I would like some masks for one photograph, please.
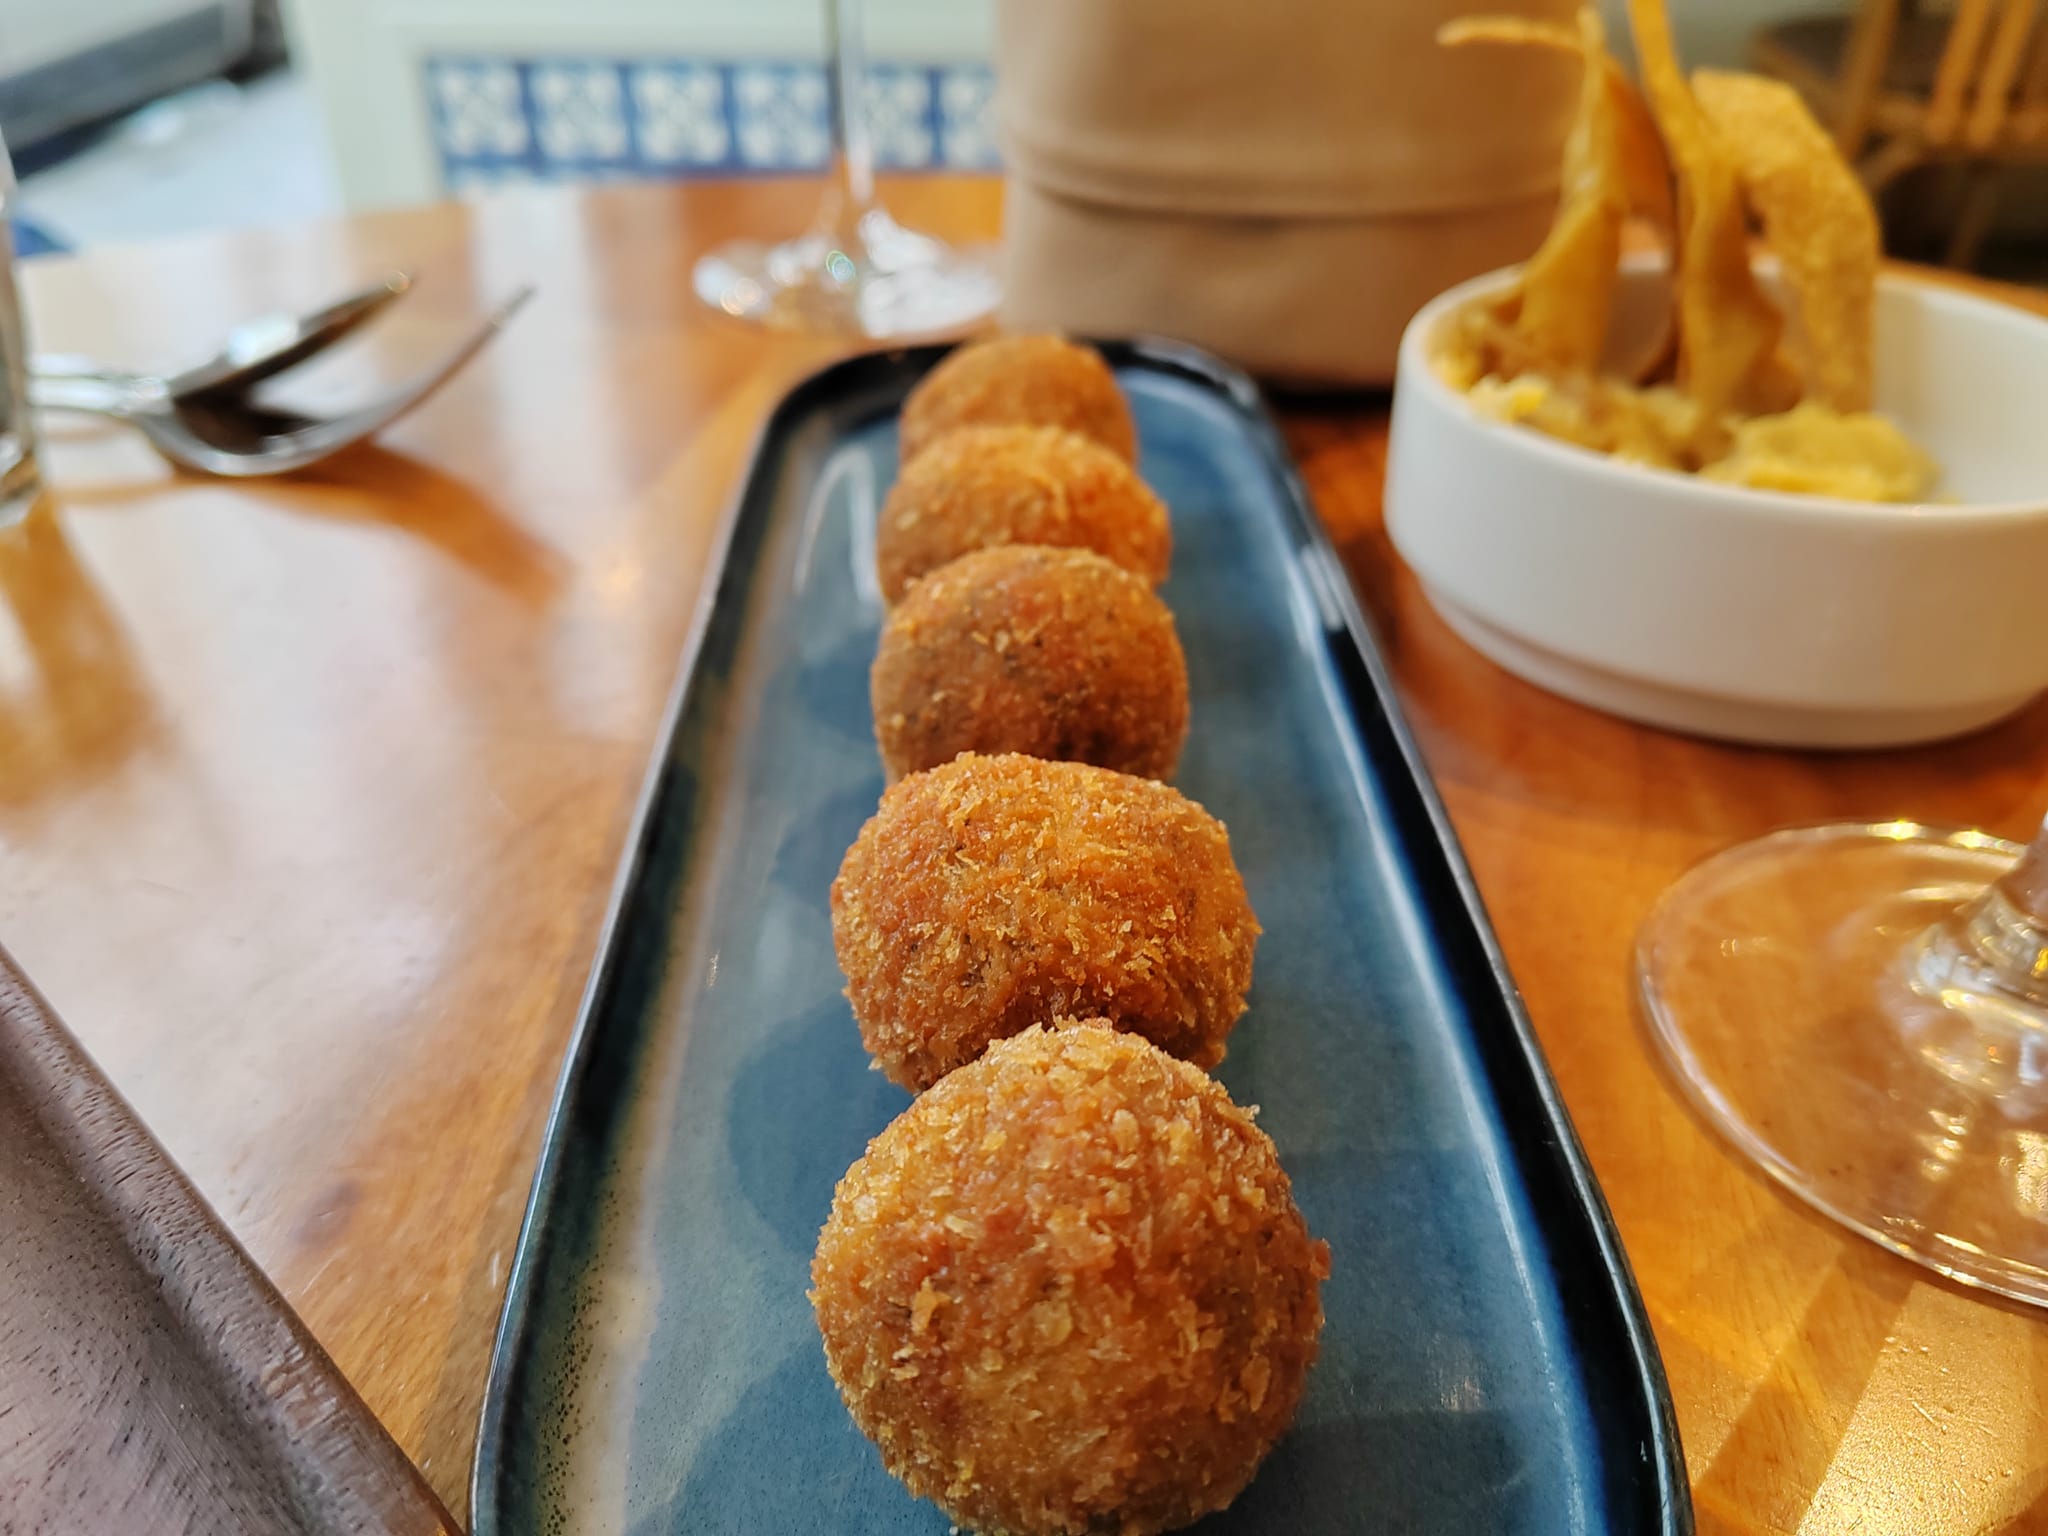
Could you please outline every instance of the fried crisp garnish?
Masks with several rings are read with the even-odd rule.
[[[1545,244],[1513,280],[1456,310],[1434,339],[1433,370],[1481,413],[1620,460],[1755,488],[1878,501],[1923,501],[1934,488],[1938,466],[1893,423],[1870,412],[1879,227],[1869,199],[1791,89],[1746,75],[1700,72],[1689,87],[1676,58],[1664,0],[1628,0],[1648,107],[1606,52],[1598,18],[1582,10],[1576,29],[1521,17],[1465,17],[1439,30],[1441,44],[1506,43],[1574,54],[1584,61],[1586,78],[1567,152],[1560,210]],[[1645,216],[1672,231],[1669,292],[1643,292],[1662,322],[1634,352],[1640,314],[1624,317],[1631,357],[1620,357],[1613,328],[1621,222]],[[1752,268],[1747,215],[1754,213],[1779,258],[1799,323],[1793,329]],[[1678,210],[1673,220],[1668,193],[1675,178]]]
[[[1675,259],[1679,386],[1699,405],[1703,422],[1715,423],[1730,413],[1783,410],[1797,398],[1797,382],[1779,353],[1784,321],[1759,284],[1752,270],[1740,179],[1720,137],[1692,93],[1679,66],[1663,0],[1627,0],[1647,98],[1676,171],[1678,190],[1678,231]]]
[[[1511,376],[1532,370],[1558,374],[1593,371],[1601,361],[1612,308],[1623,224],[1632,213],[1668,226],[1671,216],[1669,169],[1651,119],[1639,96],[1606,50],[1604,26],[1590,6],[1579,11],[1575,30],[1518,17],[1475,16],[1448,23],[1437,35],[1444,46],[1484,43],[1537,46],[1570,52],[1582,60],[1583,76],[1577,110],[1566,146],[1559,211],[1544,244],[1528,262],[1515,286],[1493,303],[1463,317],[1477,373]]]
[[[1441,47],[1457,47],[1475,43],[1492,43],[1542,47],[1575,56],[1582,54],[1582,39],[1577,27],[1518,15],[1500,14],[1474,14],[1455,18],[1439,26],[1435,39]]]
[[[1871,399],[1873,315],[1881,242],[1879,219],[1868,193],[1792,87],[1750,74],[1704,70],[1693,73],[1694,94],[1736,167],[1741,184],[1772,251],[1778,255],[1804,334],[1798,351],[1806,397],[1845,413],[1868,411]]]
[[[1545,48],[1584,60],[1589,56],[1585,20],[1593,21],[1598,39],[1595,52],[1603,97],[1595,110],[1605,118],[1588,137],[1604,138],[1603,151],[1617,161],[1629,214],[1666,230],[1674,223],[1671,168],[1654,121],[1632,79],[1605,46],[1605,30],[1596,12],[1588,8],[1573,26],[1518,16],[1475,15],[1457,18],[1440,27],[1436,39],[1440,46],[1453,47],[1487,43]],[[1582,96],[1579,109],[1583,119],[1590,105]]]
[[[1597,366],[1604,345],[1612,305],[1622,228],[1627,215],[1626,195],[1605,117],[1606,92],[1597,60],[1604,55],[1604,37],[1596,14],[1580,11],[1583,59],[1579,106],[1567,144],[1559,212],[1547,238],[1525,267],[1515,330],[1530,350],[1530,363],[1559,371],[1589,370]]]

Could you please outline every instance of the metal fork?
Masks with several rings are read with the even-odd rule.
[[[283,474],[316,463],[378,432],[420,404],[466,364],[533,294],[526,286],[500,305],[468,339],[412,382],[368,404],[332,416],[318,417],[264,407],[238,393],[213,391],[176,395],[167,380],[76,376],[36,375],[30,379],[29,398],[36,407],[102,416],[135,426],[167,460],[211,475],[238,478]]]
[[[162,393],[177,397],[246,392],[256,384],[300,363],[358,329],[411,289],[412,277],[405,272],[394,272],[376,284],[303,315],[275,313],[244,321],[231,328],[220,349],[211,358],[160,379],[113,368],[84,357],[41,355],[30,358],[29,373],[36,378],[68,379],[95,378],[146,390],[160,383]]]

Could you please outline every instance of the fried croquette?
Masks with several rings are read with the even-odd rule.
[[[1021,752],[1037,757],[1081,761],[1158,779],[1171,775],[1188,730],[1187,668],[1170,611],[1143,581],[1093,551],[1013,545],[974,552],[935,570],[914,583],[885,625],[871,676],[871,696],[881,757],[891,779],[948,761],[962,752]]]
[[[1169,786],[1112,770],[1015,754],[966,754],[891,787],[847,854],[830,891],[834,944],[865,1045],[891,1079],[917,1092],[980,1055],[990,1043],[1056,1016],[1101,1016],[1206,1069],[1223,1059],[1227,1035],[1244,1010],[1259,929],[1221,822]]]
[[[904,401],[899,428],[901,457],[905,464],[946,434],[964,426],[989,425],[1057,426],[1087,436],[1129,463],[1137,458],[1136,434],[1129,405],[1099,352],[1052,335],[1013,335],[959,347],[933,368]]]
[[[877,571],[885,600],[894,604],[914,579],[973,550],[1009,543],[1091,549],[1156,585],[1165,578],[1172,553],[1167,508],[1126,463],[1090,439],[1053,427],[994,426],[965,428],[948,435],[906,467],[884,500],[876,528]]]
[[[965,1528],[1014,1536],[1146,1535],[1176,1529],[1231,1503],[1293,1419],[1317,1351],[1330,1250],[1309,1234],[1270,1139],[1215,1081],[1141,1040],[1094,1021],[1023,1031],[927,1092],[876,1138],[840,1182],[812,1264],[812,1297],[830,1371],[858,1427],[875,1442],[889,1471]]]

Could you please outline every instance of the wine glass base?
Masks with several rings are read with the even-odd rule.
[[[734,241],[699,260],[692,279],[702,301],[738,319],[773,329],[896,341],[957,335],[990,317],[1001,292],[990,252],[958,249],[895,224],[883,210],[869,209],[846,237],[818,231],[773,245]]]
[[[1644,927],[1637,949],[1637,978],[1652,1031],[1688,1095],[1714,1126],[1790,1191],[1880,1245],[1959,1281],[2048,1306],[2048,1014],[2023,1000],[1978,988],[1938,937],[1946,923],[2011,867],[2022,850],[1995,838],[1894,824],[1782,832],[1709,859],[1670,889]]]

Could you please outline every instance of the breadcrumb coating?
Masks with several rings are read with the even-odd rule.
[[[1019,1033],[923,1095],[873,1142],[840,1182],[813,1261],[811,1294],[830,1371],[856,1423],[877,1445],[888,1470],[963,1526],[988,1536],[1145,1536],[1178,1528],[1230,1503],[1292,1421],[1317,1352],[1329,1248],[1309,1235],[1271,1141],[1219,1085],[1197,1069],[1097,1020]]]
[[[954,349],[911,391],[902,409],[899,428],[901,457],[905,464],[951,430],[974,425],[1021,425],[1061,427],[1091,438],[1128,463],[1137,458],[1136,432],[1129,406],[1104,359],[1095,350],[1049,334],[1001,336]]]
[[[1168,509],[1123,460],[1087,438],[1054,427],[988,426],[963,428],[948,435],[906,465],[883,502],[876,529],[877,572],[885,600],[894,604],[915,579],[973,550],[1000,545],[1031,544],[1094,550],[1155,585],[1165,579],[1172,554]]]
[[[944,763],[964,751],[1008,752],[1079,761],[1155,778],[1170,777],[1187,734],[1189,708],[1187,667],[1169,609],[1140,579],[1091,551],[1012,545],[967,554],[916,581],[886,623],[871,675],[871,695],[881,758],[891,778]]]
[[[1058,1016],[1102,1017],[1205,1069],[1222,1060],[1227,1034],[1244,1010],[1259,929],[1221,822],[1167,785],[1103,768],[1012,754],[966,754],[891,787],[847,854],[830,893],[835,947],[866,1047],[893,1080],[916,1091],[979,1056],[989,1043]]]

